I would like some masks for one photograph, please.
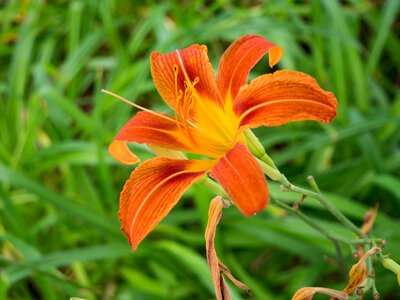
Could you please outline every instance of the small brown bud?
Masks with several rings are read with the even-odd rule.
[[[373,268],[372,270],[368,276],[371,278],[375,278],[375,271]]]
[[[226,208],[230,207],[231,204],[229,200],[222,198],[222,203],[224,208]]]
[[[366,223],[370,220],[372,215],[370,211],[367,211],[364,216],[364,223]]]
[[[299,209],[299,202],[297,199],[296,202],[292,205],[294,206],[292,206],[294,210],[298,211]]]

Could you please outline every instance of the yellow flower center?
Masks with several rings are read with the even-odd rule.
[[[207,155],[215,158],[222,156],[231,149],[235,141],[238,127],[238,119],[232,109],[232,105],[230,100],[222,107],[217,103],[211,99],[205,99],[199,96],[195,86],[201,81],[198,76],[191,82],[185,73],[186,80],[184,82],[184,91],[178,89],[178,76],[179,70],[176,64],[173,67],[175,82],[175,94],[176,98],[175,109],[175,119],[181,130],[193,144],[204,149]]]

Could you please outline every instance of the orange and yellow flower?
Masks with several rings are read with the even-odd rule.
[[[153,228],[163,219],[179,200],[183,193],[197,180],[211,171],[210,176],[219,182],[233,202],[245,216],[249,216],[265,208],[268,202],[268,186],[260,166],[247,148],[242,134],[244,130],[261,126],[278,126],[292,121],[307,120],[316,120],[322,122],[330,122],[336,115],[337,102],[332,93],[322,90],[313,78],[303,73],[286,70],[260,76],[247,85],[249,71],[268,51],[270,67],[278,63],[282,55],[282,49],[258,35],[246,35],[235,41],[226,51],[221,59],[216,78],[208,58],[206,46],[195,45],[167,54],[151,53],[151,71],[156,88],[163,99],[175,112],[174,116],[143,109],[134,116],[119,132],[110,146],[109,151],[118,161],[128,164],[138,163],[138,159],[129,149],[126,143],[131,142],[166,148],[206,156],[209,160],[192,160],[157,157],[144,162],[135,169],[126,183],[121,193],[119,215],[123,230],[134,250]]]

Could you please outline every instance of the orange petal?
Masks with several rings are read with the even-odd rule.
[[[158,146],[169,149],[205,155],[212,158],[219,157],[225,149],[221,148],[221,143],[215,142],[211,140],[202,132],[190,125],[186,128],[182,128],[183,125],[179,125],[176,120],[167,114],[155,113],[145,111],[141,111],[136,114],[119,132],[113,141],[117,141],[133,142]],[[130,149],[123,149],[123,143],[117,144],[113,142],[110,150],[114,150],[115,145],[119,146],[116,151],[109,151],[118,161],[125,163],[124,159],[128,152],[122,150]]]
[[[328,295],[334,298],[335,299],[342,300],[346,300],[348,297],[348,295],[342,291],[339,291],[327,288],[317,287],[305,287],[300,289],[299,289],[292,298],[292,300],[311,300],[313,297],[315,293],[319,293]]]
[[[179,91],[185,92],[185,84],[193,84],[198,76],[199,81],[195,85],[195,89],[199,98],[217,102],[218,104],[222,104],[222,101],[214,73],[208,58],[206,46],[192,45],[190,47],[167,54],[161,54],[155,51],[151,55],[151,70],[154,82],[158,91],[163,99],[171,108],[175,109]],[[176,83],[175,81],[175,71],[177,74]]]
[[[244,144],[238,142],[226,155],[222,157],[212,170],[210,176],[214,178],[220,183],[227,193],[230,198],[244,215],[248,217],[259,211],[263,210],[267,206],[268,200],[268,185],[262,170],[253,156]]]
[[[381,251],[379,247],[374,247],[371,249],[361,257],[357,264],[354,264],[351,269],[349,273],[349,280],[348,284],[344,290],[343,290],[346,294],[351,295],[357,287],[361,285],[366,279],[368,274],[367,269],[366,263],[366,259],[370,256],[374,254],[378,254]]]
[[[262,125],[269,126],[281,125],[291,121],[310,120],[315,120],[326,123],[332,121],[336,114],[337,103],[336,99],[332,93],[322,90],[317,83],[312,77],[300,72],[290,71],[278,71],[272,74],[269,74],[258,77],[249,84],[241,88],[234,102],[233,108],[235,112],[240,118],[240,126],[242,129],[258,127]]]
[[[245,285],[241,282],[235,279],[227,267],[219,261],[219,259],[216,254],[214,242],[216,229],[222,214],[223,200],[219,195],[211,201],[208,216],[208,222],[205,234],[207,258],[216,294],[218,300],[226,300],[231,299],[230,293],[223,276],[222,272],[226,274],[232,281],[236,285],[240,288],[246,290],[250,295],[250,289]]]
[[[115,140],[109,145],[108,149],[109,153],[118,161],[123,164],[130,165],[138,163],[140,160],[137,156],[132,153],[128,147],[126,141]]]
[[[121,229],[127,237],[134,252],[138,245],[151,231],[169,212],[175,205],[183,194],[195,181],[206,173],[215,163],[214,161],[204,160],[205,161],[193,160],[177,160],[173,159],[156,157],[141,164],[132,172],[130,178],[126,183],[120,196],[120,204],[119,217],[122,224]]]
[[[222,56],[218,70],[218,82],[223,98],[229,98],[233,100],[236,96],[241,86],[245,85],[248,79],[248,75],[250,71],[259,60],[269,51],[269,63],[271,67],[278,63],[282,55],[282,48],[257,35],[247,35],[238,39],[232,43]]]

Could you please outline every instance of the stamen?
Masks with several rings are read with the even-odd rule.
[[[183,94],[182,90],[179,90],[178,96],[176,100],[175,113],[175,118],[178,122],[180,115],[181,117],[180,108],[180,99],[182,98]]]
[[[177,100],[178,96],[178,85],[177,81],[178,75],[178,67],[175,63],[173,66],[175,81],[175,97]]]
[[[175,122],[178,127],[185,131],[185,132],[194,145],[198,144],[193,135],[193,132],[197,132],[198,134],[203,135],[206,133],[198,128],[192,126],[187,122],[184,123],[178,119],[177,118],[173,119],[162,114],[145,108],[130,101],[122,97],[107,90],[103,89],[102,88],[101,92],[110,95],[123,101],[131,105],[140,110],[145,111],[152,114],[165,119],[169,121]],[[207,156],[212,157],[219,157],[219,152],[221,152],[217,150],[213,151],[209,150],[211,151],[207,151]],[[178,101],[183,98],[182,97],[183,93],[181,89],[178,94]],[[218,152],[218,155],[214,154]]]
[[[126,99],[107,90],[103,89],[102,88],[101,92],[108,94],[125,102],[133,106],[138,109],[142,110],[157,116],[168,120],[169,121],[174,121],[178,126],[182,124],[178,121],[180,120],[173,120],[172,118],[168,118],[168,117],[162,114],[145,108],[130,101]]]
[[[185,90],[183,97],[183,102],[181,106],[179,106],[179,114],[184,127],[185,132],[189,139],[195,144],[197,144],[196,140],[195,140],[190,131],[189,116],[190,109],[192,108],[193,104],[193,93],[194,87],[199,81],[199,77],[197,76],[192,84],[190,81],[183,81]]]
[[[182,90],[179,90],[178,92],[178,67],[175,63],[173,66],[174,75],[175,87],[175,97],[176,101],[175,106],[175,118],[178,122],[179,121],[179,117],[183,114],[180,113],[180,99],[182,98],[183,94]],[[177,126],[180,127],[181,123]],[[181,118],[182,120],[182,117]]]
[[[210,116],[210,121],[214,123],[215,124],[217,129],[224,135],[228,137],[229,137],[233,134],[224,126],[220,126],[217,121],[216,122],[215,116]],[[188,74],[185,69],[183,61],[180,53],[179,50],[176,50],[177,58],[178,56],[179,63],[182,68],[182,71],[185,79],[186,78],[187,79],[189,84],[192,89],[193,85],[190,83]],[[204,105],[203,101],[198,101],[198,104],[202,107],[205,112],[209,111],[205,104]],[[200,97],[197,92],[196,89],[193,89],[193,94],[196,99],[199,99]],[[195,79],[193,83],[197,81]]]
[[[191,94],[191,90],[188,89],[188,85],[186,81],[184,81],[185,91],[183,98],[183,112],[179,111],[182,113],[180,115],[183,122],[187,122],[186,115],[185,117],[185,113],[187,106],[188,98],[190,98]]]

